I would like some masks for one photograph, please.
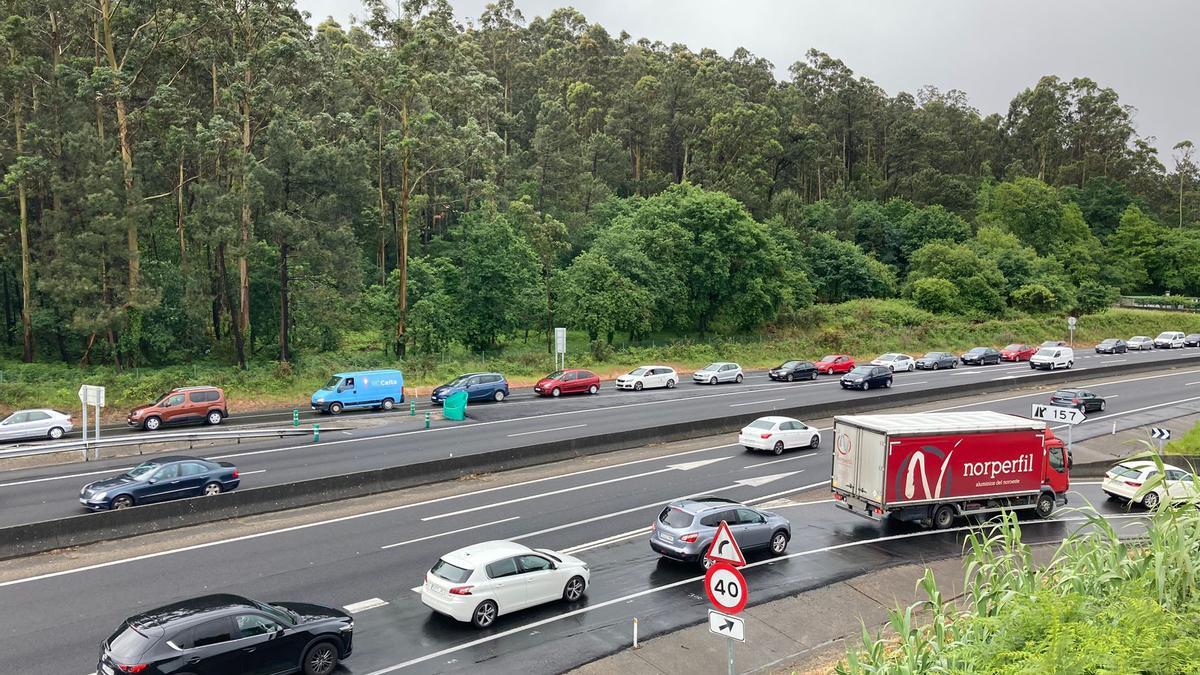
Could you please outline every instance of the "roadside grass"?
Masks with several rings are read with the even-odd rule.
[[[1195,456],[1200,455],[1200,422],[1198,422],[1180,438],[1170,440],[1165,446],[1163,450],[1163,455],[1174,455]]]
[[[307,406],[310,394],[334,372],[387,367],[403,369],[410,392],[419,394],[464,372],[503,371],[514,386],[529,385],[554,368],[543,333],[532,331],[507,336],[503,348],[483,355],[459,348],[438,355],[422,354],[399,360],[382,351],[386,336],[361,332],[343,334],[339,350],[322,353],[301,353],[288,365],[254,359],[245,372],[215,359],[182,364],[119,370],[107,365],[80,368],[73,364],[39,362],[27,365],[12,358],[0,359],[0,413],[24,407],[52,407],[67,411],[78,408],[76,392],[82,382],[107,387],[107,416],[114,418],[176,386],[207,384],[225,388],[233,411]],[[603,377],[613,377],[643,363],[662,363],[687,373],[715,360],[734,360],[751,370],[770,367],[790,358],[815,359],[829,353],[849,353],[857,359],[870,359],[890,350],[918,355],[931,350],[962,352],[972,347],[1068,338],[1065,317],[1009,315],[983,321],[926,312],[903,300],[861,300],[833,305],[819,305],[804,311],[794,325],[770,327],[757,334],[711,334],[707,336],[654,335],[636,344],[616,335],[615,345],[592,346],[583,332],[568,332],[567,366],[593,369]],[[1107,337],[1153,336],[1166,329],[1200,333],[1200,314],[1132,309],[1113,309],[1080,318],[1075,337],[1076,347],[1087,347]]]

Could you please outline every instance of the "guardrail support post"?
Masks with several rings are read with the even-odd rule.
[[[416,414],[416,407],[417,407],[415,399],[410,401],[410,416],[415,416]]]
[[[424,415],[424,424],[426,429],[430,429],[431,419],[430,414],[427,410]]]
[[[313,427],[313,442],[319,442],[319,424],[314,422]]]
[[[299,409],[292,409],[292,423],[294,427],[299,425]]]

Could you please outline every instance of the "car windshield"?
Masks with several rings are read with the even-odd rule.
[[[171,397],[172,392],[168,391],[155,399],[154,405],[161,405],[170,395]]]
[[[137,479],[139,479],[147,476],[160,467],[160,465],[154,462],[143,462],[127,472],[130,477]]]
[[[1104,345],[1111,345],[1116,344],[1117,340],[1113,339],[1105,339],[1099,344]]]
[[[856,366],[849,374],[856,375],[868,375],[872,373],[874,369],[869,366]]]
[[[300,621],[299,615],[285,607],[279,605],[267,604],[252,600],[253,603],[262,610],[282,620],[283,623],[294,625]]]
[[[674,528],[684,528],[690,526],[693,521],[693,515],[681,509],[673,507],[666,507],[660,514],[659,521],[668,526]]]
[[[823,362],[830,362],[834,361],[837,357],[836,355],[826,355],[820,360]]]
[[[756,420],[748,425],[748,428],[761,429],[767,430],[775,428],[775,422],[767,420],[759,419],[761,420]]]
[[[898,360],[901,355],[896,353],[886,353],[879,357],[879,360],[886,361],[891,361]]]
[[[973,348],[966,353],[969,354],[981,354],[985,352],[987,350],[984,348]]]
[[[1044,349],[1039,349],[1035,356],[1048,357],[1054,357],[1057,349],[1051,348],[1042,348]]]
[[[436,576],[452,583],[462,583],[469,579],[473,570],[458,567],[449,563],[442,559],[438,559],[440,560],[431,568],[430,572]]]
[[[338,376],[332,376],[326,383],[323,388],[326,389],[334,389],[342,379]]]
[[[564,375],[564,371],[559,370],[548,375],[543,379],[558,380]]]
[[[1014,351],[1018,351],[1024,349],[1024,344],[1011,344],[1005,347],[1006,350]]]
[[[1188,334],[1185,339],[1191,340],[1195,339],[1200,338],[1200,334],[1194,333],[1192,334]]]
[[[1146,336],[1135,336],[1131,338],[1131,341],[1136,342],[1140,342],[1149,340],[1150,339]]]
[[[718,362],[716,363],[711,363],[700,370],[704,371],[716,371],[725,364]]]
[[[637,377],[643,375],[647,373],[647,368],[640,367],[628,373],[631,376]]]
[[[469,376],[464,375],[458,377],[442,386],[449,387],[455,387],[464,386]]]
[[[1175,338],[1175,333],[1171,332],[1163,332],[1158,335],[1158,339],[1171,339]]]
[[[785,362],[778,367],[778,369],[790,369],[795,367],[799,365],[800,361],[796,361],[792,360],[794,361],[789,361]]]

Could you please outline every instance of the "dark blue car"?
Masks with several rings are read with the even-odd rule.
[[[507,381],[501,373],[472,373],[462,375],[450,382],[435,388],[431,395],[431,403],[439,405],[451,395],[459,391],[465,391],[468,396],[468,401],[481,401],[486,400],[503,401],[509,394],[509,386]]]
[[[147,461],[118,476],[84,485],[80,493],[80,503],[90,510],[121,509],[136,505],[204,495],[209,496],[235,489],[240,483],[238,472],[234,464],[187,456],[170,456]]]

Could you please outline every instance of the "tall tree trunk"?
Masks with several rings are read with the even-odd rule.
[[[32,286],[31,255],[29,243],[28,204],[24,178],[22,175],[17,183],[21,266],[21,318],[23,330],[23,345],[22,360],[27,363],[32,362],[34,357],[34,348],[31,317],[32,303]],[[24,154],[23,104],[23,91],[18,87],[13,99],[13,121],[15,132],[15,154],[18,159]],[[10,54],[14,62],[18,59],[15,49],[10,48]]]
[[[187,277],[188,261],[186,239],[184,187],[185,183],[183,156],[178,159],[178,165],[176,197],[176,204],[177,214],[176,221],[179,249],[180,269],[186,284]]]
[[[15,324],[12,302],[13,304],[13,299],[10,292],[9,274],[6,268],[0,268],[0,281],[2,281],[3,293],[4,315],[4,328],[5,344],[11,346],[13,343],[13,336]]]
[[[216,261],[219,287],[225,304],[228,308],[231,325],[230,333],[233,335],[238,367],[245,370],[246,366],[245,347],[243,334],[237,327],[238,313],[232,300],[229,285],[227,268],[225,258],[225,242],[219,242],[217,248]]]
[[[378,198],[380,213],[380,235],[378,261],[381,286],[386,284],[386,243],[387,219],[384,174],[384,132],[383,113],[381,108],[378,135],[378,165],[377,169],[378,179]]]
[[[250,155],[252,138],[251,133],[251,110],[250,97],[251,75],[249,68],[244,69],[243,83],[245,87],[242,102],[243,123],[242,134],[241,203],[240,234],[241,245],[238,255],[239,289],[239,307],[237,329],[245,336],[250,329],[250,317],[248,257],[250,240],[251,210],[249,187]]]
[[[122,162],[122,172],[126,198],[126,228],[128,268],[127,307],[137,303],[140,275],[140,260],[138,234],[138,221],[132,214],[135,206],[133,189],[134,185],[134,164],[131,138],[127,110],[127,103],[123,95],[114,95],[114,101],[117,120],[119,145]],[[119,72],[121,67],[114,48],[111,21],[113,11],[110,0],[99,0],[104,51],[110,69],[115,73]]]
[[[280,315],[279,338],[279,360],[285,363],[290,361],[289,334],[290,317],[289,312],[289,282],[288,259],[290,248],[288,242],[282,242],[280,246],[279,280],[280,284]]]
[[[407,272],[410,182],[410,150],[406,149],[401,164],[400,219],[399,221],[397,267],[399,271],[399,284],[397,302],[398,315],[394,341],[394,351],[397,356],[403,357],[405,353],[405,329],[407,305]],[[409,133],[407,101],[402,101],[401,120],[404,139],[408,138]]]

